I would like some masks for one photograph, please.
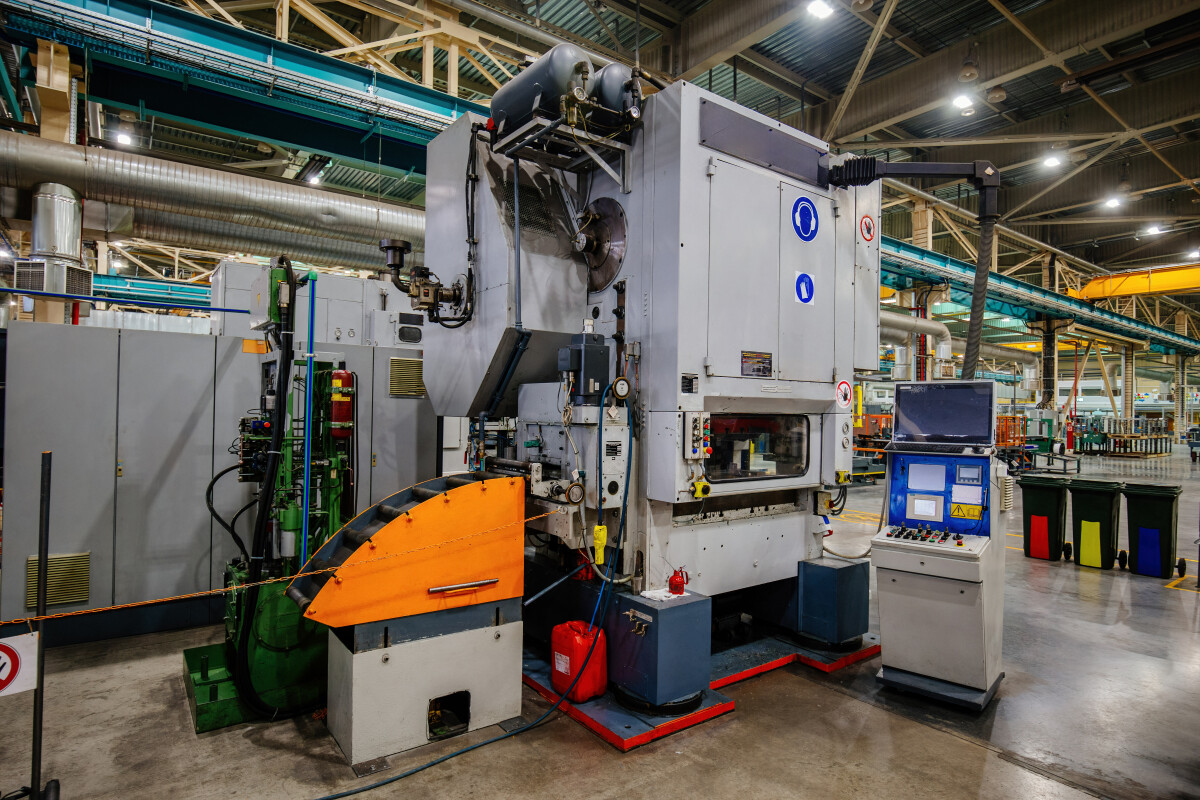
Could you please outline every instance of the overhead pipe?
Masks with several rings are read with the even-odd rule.
[[[573,41],[527,22],[515,16],[496,11],[480,3],[469,0],[442,0],[443,4],[468,13],[478,18],[506,29],[513,30],[524,36],[550,46],[566,43],[579,47],[584,47],[584,40]],[[589,50],[584,50],[596,67],[612,64],[612,59],[601,56]]]
[[[915,317],[895,312],[880,310],[880,341],[907,346],[909,336],[914,334],[934,337],[936,346],[949,345],[952,350],[965,350],[966,340],[953,338],[947,326],[943,323],[931,319]],[[979,351],[982,356],[996,360],[1017,362],[1025,366],[1037,367],[1041,358],[1037,353],[980,341]]]
[[[268,257],[286,253],[292,260],[309,264],[344,266],[350,268],[383,271],[386,266],[377,246],[309,235],[284,232],[148,209],[136,209],[133,224],[128,235],[166,245]]]
[[[87,199],[256,228],[375,245],[380,239],[394,237],[422,244],[424,237],[424,212],[414,208],[374,201],[281,181],[174,162],[128,152],[67,144],[0,130],[0,186],[28,190],[41,183],[59,183],[70,187]]]

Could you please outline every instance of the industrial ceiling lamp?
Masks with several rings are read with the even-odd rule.
[[[1195,249],[1188,253],[1188,257],[1194,259],[1200,259],[1200,249]]]
[[[1115,208],[1119,206],[1121,202],[1120,197],[1112,196],[1105,201],[1104,205],[1109,208]]]
[[[822,0],[812,0],[807,7],[808,12],[819,19],[824,19],[830,16],[833,12],[833,8]]]
[[[1060,157],[1054,153],[1050,153],[1043,159],[1043,165],[1048,168],[1058,167],[1062,163]]]
[[[874,4],[874,0],[854,0],[851,4],[851,10],[853,13],[860,14],[870,11]]]
[[[1004,102],[1007,98],[1007,92],[1003,85],[996,85],[988,90],[986,97],[988,102],[994,104]]]
[[[959,81],[965,83],[973,82],[978,79],[980,74],[978,66],[977,47],[977,43],[972,43],[964,60],[958,76]]]

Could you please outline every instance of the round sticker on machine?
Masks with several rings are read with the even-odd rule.
[[[792,211],[792,220],[794,229],[798,237],[803,241],[808,242],[814,240],[819,227],[819,219],[816,207],[812,200],[806,197],[800,197],[795,201]]]
[[[875,223],[873,219],[870,215],[864,215],[860,221],[860,231],[864,240],[871,241],[875,238]]]
[[[796,272],[795,285],[795,296],[796,302],[807,304],[812,302],[815,292],[815,286],[812,276],[806,273]]]
[[[835,397],[837,405],[841,408],[849,408],[852,402],[853,392],[851,385],[848,381],[842,380],[837,385],[835,391]]]

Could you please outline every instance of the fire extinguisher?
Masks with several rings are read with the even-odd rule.
[[[669,580],[669,590],[671,594],[680,595],[684,594],[684,586],[690,582],[689,574],[682,569],[684,568],[675,569]]]
[[[1072,421],[1068,421],[1065,427],[1066,429],[1066,452],[1074,452],[1074,430]]]
[[[335,438],[349,438],[353,436],[354,416],[354,394],[355,390],[353,373],[346,369],[333,370],[331,382],[331,435]]]

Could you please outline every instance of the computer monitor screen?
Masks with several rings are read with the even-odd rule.
[[[995,406],[995,383],[988,381],[947,381],[941,382],[896,383],[893,413],[893,440],[897,442],[975,445],[990,445],[994,442]]]

